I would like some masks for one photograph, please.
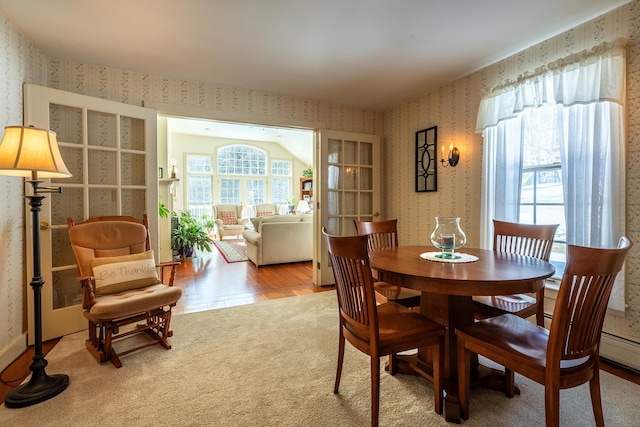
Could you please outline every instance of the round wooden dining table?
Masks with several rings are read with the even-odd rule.
[[[395,285],[420,290],[422,294],[420,310],[421,314],[447,327],[445,350],[445,416],[447,421],[460,422],[460,418],[457,388],[457,347],[455,329],[460,326],[473,324],[474,320],[472,295],[505,295],[519,293],[532,293],[544,286],[544,279],[551,277],[555,272],[554,266],[543,260],[519,255],[472,248],[463,248],[458,252],[478,258],[470,262],[451,262],[435,261],[422,258],[421,254],[438,251],[430,246],[399,246],[372,250],[370,254],[370,266],[378,272],[378,279]],[[430,349],[418,351],[417,356],[409,356],[399,357],[398,372],[423,375],[430,380],[431,368],[431,356]]]

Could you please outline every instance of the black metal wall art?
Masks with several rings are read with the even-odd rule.
[[[437,141],[437,126],[433,126],[416,132],[416,164],[415,187],[415,192],[422,192],[437,191],[436,145]]]

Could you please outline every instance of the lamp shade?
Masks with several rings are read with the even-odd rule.
[[[300,200],[298,203],[296,211],[299,213],[305,213],[310,211],[311,210],[309,204],[306,200]]]
[[[7,126],[0,145],[0,174],[13,176],[32,177],[35,171],[40,178],[66,178],[72,176],[65,165],[61,156],[57,142],[56,133],[51,131],[33,127],[13,126]]]

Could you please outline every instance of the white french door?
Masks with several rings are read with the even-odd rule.
[[[47,340],[85,329],[88,323],[82,314],[82,291],[77,278],[79,274],[69,242],[66,221],[68,216],[78,223],[90,217],[108,215],[130,215],[141,219],[145,213],[149,216],[151,245],[158,257],[158,193],[156,128],[157,114],[154,110],[33,85],[24,85],[24,124],[55,131],[65,164],[73,176],[67,179],[51,179],[51,185],[62,187],[63,193],[47,195],[43,202],[40,227],[41,239],[41,270],[45,283],[42,289],[42,311],[43,339]],[[31,232],[31,214],[26,207],[27,275],[29,281],[33,271]],[[28,342],[33,344],[33,293],[28,291]]]
[[[314,217],[316,222],[315,233],[315,254],[314,283],[318,285],[334,284],[334,280],[324,238],[321,231],[325,226],[330,234],[343,236],[356,234],[353,220],[369,221],[378,219],[380,210],[380,189],[381,185],[380,160],[380,140],[378,136],[373,135],[321,130],[316,133],[316,154],[314,162],[314,182],[321,184],[316,186]]]

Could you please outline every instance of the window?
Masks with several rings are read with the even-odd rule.
[[[530,108],[523,111],[522,127],[523,131],[523,151],[519,211],[519,222],[531,224],[559,224],[554,240],[551,256],[551,261],[557,269],[555,277],[560,278],[564,269],[566,258],[566,233],[564,199],[562,181],[560,139],[557,106],[545,105],[537,108]]]
[[[258,204],[265,203],[265,196],[266,192],[264,179],[246,179],[247,193],[247,205],[254,205]]]
[[[271,181],[271,203],[286,205],[292,194],[291,184],[292,168],[292,161],[274,160],[271,164],[271,174],[273,177]],[[289,177],[287,178],[281,178],[283,177]]]
[[[267,177],[267,156],[264,151],[251,146],[239,145],[234,145],[221,148],[218,152],[218,171],[221,176],[220,180],[221,188],[220,199],[222,203],[253,205],[264,202],[266,198],[266,189],[265,178],[254,178],[258,176]]]
[[[226,204],[242,204],[249,208],[246,214],[251,215],[251,207],[257,204],[268,203],[285,205],[294,193],[292,184],[293,166],[293,160],[269,160],[266,151],[247,145],[231,145],[222,147],[217,152],[217,157],[202,155],[186,155],[186,197],[189,211],[196,217],[212,213],[212,205],[217,203]],[[215,175],[213,164],[217,164],[218,170]],[[214,192],[214,177],[216,187]]]
[[[236,145],[222,148],[218,152],[218,174],[235,175],[266,175],[266,155],[264,151],[248,146]]]
[[[195,218],[200,218],[204,215],[212,215],[212,190],[213,182],[212,159],[210,156],[193,155],[186,155],[187,175],[187,196],[188,210]]]
[[[491,219],[519,222],[551,222],[560,224],[553,255],[555,261],[561,262],[563,243],[597,247],[615,247],[620,237],[625,234],[625,137],[624,133],[625,61],[624,40],[602,45],[543,66],[534,73],[498,88],[483,97],[478,114],[477,131],[483,133],[483,178],[481,218],[481,245],[489,248],[493,235]],[[624,273],[618,275],[608,307],[624,313]]]
[[[291,169],[292,171],[292,165],[291,161],[275,160],[271,162],[271,174],[274,176],[291,176],[292,174]]]
[[[241,204],[240,187],[240,179],[232,179],[224,178],[220,180],[221,200],[221,204]]]
[[[271,179],[272,186],[271,184],[272,195],[271,202],[277,204],[288,204],[288,200],[291,196],[291,179],[276,178]]]

